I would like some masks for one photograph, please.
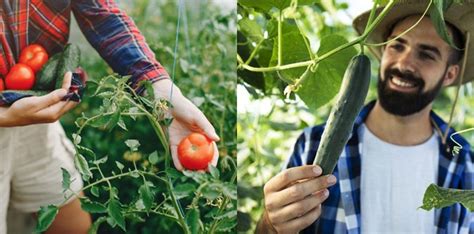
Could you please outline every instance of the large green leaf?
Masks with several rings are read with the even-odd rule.
[[[465,207],[472,213],[474,210],[474,190],[464,190],[443,188],[438,186],[432,183],[425,192],[423,200],[423,205],[419,207],[425,210],[430,210],[434,208],[441,208],[445,207],[450,206],[456,203],[461,203]]]
[[[443,12],[447,9],[448,9],[452,2],[452,0],[433,0],[433,2],[429,10],[430,12],[430,17],[435,28],[439,36],[447,43],[451,46],[451,47],[456,48],[452,39],[448,34],[448,30],[446,26],[444,18],[444,14]]]
[[[299,31],[292,31],[291,33],[282,33],[282,45],[281,52],[283,56],[282,57],[281,65],[290,64],[310,60],[310,52],[308,47],[306,46],[305,39]],[[300,68],[295,68],[283,70],[279,71],[279,77],[284,81],[291,84],[303,74],[306,68],[304,67],[298,67]],[[273,67],[277,64],[278,60],[278,41],[274,39],[274,44],[272,57],[270,63]]]
[[[239,20],[238,24],[239,28],[238,28],[240,32],[244,34],[245,36],[253,41],[257,42],[263,39],[263,31],[262,29],[255,20],[251,20],[248,18],[244,18],[240,20]]]
[[[310,109],[315,110],[328,102],[338,93],[346,67],[347,67],[350,60],[357,52],[353,47],[349,47],[321,61],[318,66],[315,72],[311,72],[300,88],[297,92],[298,95]],[[335,48],[348,42],[344,37],[335,34],[326,37],[321,40],[321,45],[318,51],[318,55],[322,55]]]

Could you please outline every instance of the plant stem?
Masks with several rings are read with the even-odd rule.
[[[279,13],[278,28],[278,57],[277,66],[280,66],[282,61],[282,12],[281,8]]]

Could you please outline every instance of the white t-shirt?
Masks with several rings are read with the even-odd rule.
[[[418,208],[422,205],[423,196],[426,189],[431,183],[436,183],[439,152],[436,133],[428,140],[420,145],[410,146],[404,146],[394,145],[383,141],[375,136],[366,126],[362,125],[359,131],[361,155],[361,227],[362,233],[411,233],[416,234],[435,233],[435,217],[433,211],[426,211]]]

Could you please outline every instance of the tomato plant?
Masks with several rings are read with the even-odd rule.
[[[47,62],[48,58],[48,54],[46,50],[40,45],[36,44],[31,44],[22,50],[22,51],[19,58],[19,63],[22,63],[27,65],[32,68],[35,73],[41,70],[42,66]]]
[[[16,90],[29,90],[34,86],[35,80],[35,74],[33,70],[27,65],[19,63],[13,66],[5,78],[5,85],[7,89]]]
[[[212,160],[214,153],[214,143],[204,135],[199,133],[191,133],[186,137],[182,139],[178,146],[178,156],[180,161],[184,168],[191,170],[203,170],[208,168],[208,164]]]
[[[186,96],[202,110],[213,125],[222,140],[216,143],[219,150],[219,161],[216,167],[208,167],[209,174],[186,170],[179,173],[172,164],[167,145],[166,128],[171,120],[163,118],[163,109],[170,108],[167,102],[153,99],[151,93],[145,97],[134,93],[127,85],[127,78],[113,74],[105,62],[89,47],[84,48],[85,41],[78,41],[80,29],[72,30],[71,41],[80,46],[84,59],[81,64],[90,76],[82,103],[62,119],[67,135],[72,136],[77,152],[75,161],[85,180],[83,191],[87,197],[81,200],[83,208],[91,213],[94,223],[90,233],[235,233],[237,211],[236,166],[236,98],[234,94],[236,81],[235,66],[235,10],[225,14],[209,1],[205,0],[185,3],[187,10],[183,10],[177,53],[174,52],[176,36],[168,32],[176,29],[178,1],[154,1],[138,0],[129,5],[125,5],[127,1],[122,2],[144,34],[158,59],[170,74],[173,70],[173,56],[177,55],[175,74],[175,82]],[[42,214],[56,210],[56,206],[44,206]],[[158,15],[166,20],[161,21],[149,20]],[[203,5],[199,9],[191,8],[193,4]],[[66,173],[63,178],[67,188],[68,177]],[[39,220],[47,220],[48,216],[40,215]],[[185,15],[189,24],[186,29]]]

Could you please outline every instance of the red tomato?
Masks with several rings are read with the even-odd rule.
[[[209,139],[204,135],[199,133],[191,133],[186,137],[182,139],[177,148],[179,160],[185,169],[192,170],[203,170],[207,169],[208,165],[211,161],[213,157],[214,153],[214,148],[213,141]]]
[[[20,90],[29,90],[34,86],[35,80],[35,75],[33,70],[28,66],[24,64],[19,63],[12,67],[9,72],[5,78],[5,84],[7,89]]]
[[[31,44],[22,50],[19,60],[19,63],[21,63],[25,64],[29,66],[33,69],[35,73],[41,70],[41,69],[48,59],[48,55],[46,50],[41,46],[37,44]]]
[[[5,89],[3,79],[0,79],[0,91],[6,90]]]

